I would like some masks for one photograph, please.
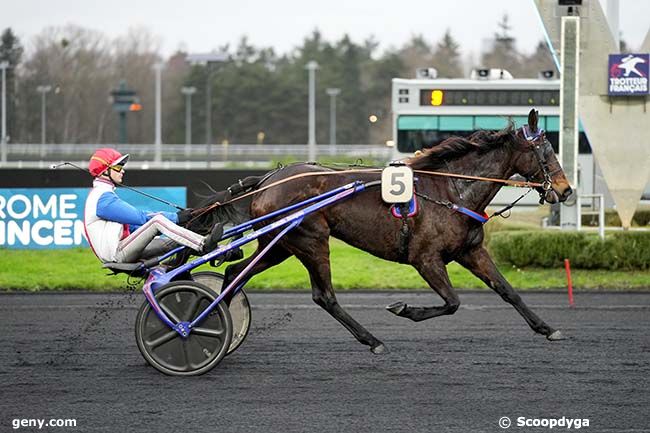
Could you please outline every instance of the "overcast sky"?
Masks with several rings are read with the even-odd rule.
[[[303,38],[317,27],[327,41],[334,41],[347,32],[357,43],[372,35],[380,44],[381,50],[394,46],[399,47],[414,34],[423,34],[428,41],[437,42],[448,27],[459,43],[464,55],[480,52],[483,41],[496,31],[498,22],[504,13],[509,13],[513,34],[521,51],[530,52],[539,40],[543,40],[543,32],[532,0],[401,0],[332,0],[320,1],[298,0],[240,0],[230,1],[208,0],[113,0],[107,1],[85,0],[5,0],[0,11],[0,29],[11,27],[29,49],[29,39],[47,27],[74,24],[100,31],[111,37],[124,35],[130,27],[145,27],[160,39],[162,53],[167,56],[180,48],[192,52],[209,51],[228,43],[234,46],[242,35],[247,35],[251,43],[258,47],[274,47],[278,53],[285,53],[302,43]],[[620,0],[620,27],[624,38],[632,48],[639,48],[650,26],[650,0]],[[601,0],[604,7],[607,0]]]

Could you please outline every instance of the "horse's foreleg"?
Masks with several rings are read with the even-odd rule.
[[[535,314],[523,301],[499,271],[486,250],[482,247],[478,247],[471,250],[457,258],[457,262],[469,270],[503,298],[507,302],[511,304],[520,314],[534,331],[546,336],[550,340],[558,340],[563,339],[562,334],[548,325]]]
[[[387,310],[399,316],[408,318],[416,322],[443,315],[449,315],[455,313],[460,305],[459,299],[452,287],[443,261],[428,261],[419,263],[413,265],[429,285],[433,289],[440,295],[445,302],[444,306],[422,307],[414,307],[406,305],[404,302],[396,302],[387,306]]]

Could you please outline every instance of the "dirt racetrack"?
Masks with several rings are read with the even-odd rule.
[[[343,327],[313,303],[309,294],[252,293],[253,323],[248,338],[239,349],[206,375],[187,378],[166,377],[145,363],[136,346],[132,327],[142,294],[0,294],[0,363],[0,431],[163,432],[456,432],[503,431],[498,424],[502,416],[511,418],[510,432],[549,431],[548,427],[517,426],[517,419],[589,419],[580,430],[592,432],[650,432],[650,293],[599,293],[577,294],[575,309],[566,308],[566,294],[524,294],[524,300],[548,323],[561,330],[570,339],[551,343],[531,331],[520,316],[493,292],[461,294],[462,307],[455,315],[416,323],[389,314],[382,307],[399,299],[414,305],[441,304],[432,293],[344,293],[338,295],[340,302],[366,328],[385,343],[390,353],[375,356],[355,341]],[[77,428],[12,429],[12,419],[76,419]],[[567,427],[557,427],[552,431],[566,431]]]

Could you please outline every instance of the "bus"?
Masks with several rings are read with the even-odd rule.
[[[414,79],[394,78],[392,83],[393,142],[396,158],[402,158],[422,149],[432,147],[451,136],[468,136],[479,129],[498,130],[507,126],[511,120],[517,128],[527,122],[527,115],[532,107],[539,111],[539,126],[544,130],[556,153],[559,145],[560,80],[553,77],[553,73],[546,72],[543,77],[536,79],[514,79],[507,71],[498,69],[480,69],[473,71],[469,79],[444,79],[419,77]],[[580,126],[579,139],[579,156],[578,161],[581,190],[585,193],[594,193],[595,169],[587,136]],[[513,188],[505,188],[505,192],[498,195],[491,204],[498,205],[508,202],[517,191],[506,191]],[[526,204],[535,204],[535,195],[530,194]]]

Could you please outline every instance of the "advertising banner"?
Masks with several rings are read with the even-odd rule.
[[[616,96],[621,95],[647,95],[649,91],[648,84],[649,62],[650,54],[609,54],[609,69],[608,94]]]
[[[84,235],[83,217],[85,200],[91,188],[0,188],[0,248],[19,249],[46,249],[80,247],[88,245]],[[117,188],[116,192],[118,196],[137,208],[152,211],[177,211],[177,209],[129,190]],[[186,187],[141,187],[140,190],[147,193],[183,207],[186,207]]]

